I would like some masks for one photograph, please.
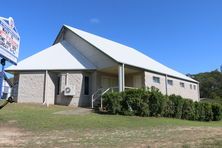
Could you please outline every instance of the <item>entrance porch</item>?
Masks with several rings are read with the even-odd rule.
[[[109,91],[117,91],[121,92],[126,90],[127,89],[132,89],[141,88],[145,86],[144,77],[144,72],[142,69],[134,68],[136,67],[127,66],[123,64],[122,64],[112,67],[101,69],[95,72],[94,73],[92,77],[93,82],[91,83],[93,84],[92,88],[94,93],[92,95],[92,109],[96,103],[97,105],[99,101],[100,102],[99,104],[102,104],[100,101],[101,101],[101,96]]]

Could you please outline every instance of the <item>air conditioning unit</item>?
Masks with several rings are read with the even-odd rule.
[[[64,96],[74,96],[75,95],[74,86],[68,85],[66,85],[64,91]]]

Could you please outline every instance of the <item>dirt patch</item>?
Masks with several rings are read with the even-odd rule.
[[[95,129],[73,130],[52,131],[49,133],[43,133],[37,136],[37,135],[33,136],[28,146],[36,146],[45,147],[43,146],[52,147],[133,147],[167,147],[171,148],[176,147],[174,148],[181,147],[202,147],[204,142],[208,141],[209,144],[209,140],[217,138],[216,140],[222,140],[222,128],[200,127],[177,127],[175,128],[154,128],[150,129],[146,128],[134,129],[123,128],[119,129]],[[214,147],[216,143],[212,143],[209,147]]]
[[[203,144],[208,144],[208,147],[215,147],[218,142],[222,141],[222,127],[170,127],[162,128],[164,127],[148,128],[135,128],[129,129],[129,128],[99,129],[80,129],[60,130],[56,130],[45,132],[28,132],[18,128],[5,126],[0,126],[0,147],[45,147],[49,148],[54,147],[168,147],[203,147]]]
[[[15,127],[5,126],[1,125],[0,128],[0,147],[21,147],[25,146],[26,141],[27,143],[29,133],[28,132],[24,132],[24,131],[20,129]]]
[[[153,133],[153,136],[143,142],[143,143],[147,143],[147,146],[152,147],[202,147],[204,146],[203,143],[207,142],[208,144],[207,140],[213,140],[222,141],[222,128],[220,127],[176,127],[174,128],[169,128],[164,130],[160,130],[158,133],[156,132]],[[215,147],[214,143],[211,144],[210,147]]]

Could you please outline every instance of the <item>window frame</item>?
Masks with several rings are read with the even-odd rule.
[[[159,84],[160,84],[160,77],[154,76],[153,76],[153,82]]]
[[[190,89],[192,90],[193,89],[193,85],[191,83],[190,85]]]
[[[172,86],[173,86],[173,81],[174,80],[168,79],[167,80],[167,85]],[[168,83],[171,82],[172,82],[172,83]]]
[[[197,89],[197,85],[193,85],[194,90],[196,90]]]
[[[184,82],[180,82],[180,87],[185,88],[185,83]]]

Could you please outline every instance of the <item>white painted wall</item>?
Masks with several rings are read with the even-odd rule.
[[[199,93],[198,84],[193,83],[185,81],[183,81],[173,78],[168,77],[168,79],[173,80],[173,86],[168,85],[168,95],[175,94],[181,95],[181,96],[185,98],[189,98],[193,100],[194,101],[199,101]],[[180,82],[182,82],[186,85],[185,86],[184,88],[180,86]],[[194,90],[194,86],[193,85],[197,86],[196,87],[196,90]],[[192,85],[192,89],[191,90],[190,85]]]
[[[68,72],[62,72],[61,75],[61,83],[60,81],[61,86],[60,95],[57,95],[56,98],[56,104],[66,105],[81,106],[90,106],[91,104],[91,95],[92,89],[91,91],[92,79],[91,74],[83,73],[85,72],[79,72],[72,71]],[[69,85],[74,86],[75,95],[70,97],[71,96],[64,96],[64,93],[65,87],[67,84],[66,80],[67,80]],[[89,84],[90,86],[89,95],[85,95],[84,92],[84,76],[89,76],[90,81]]]
[[[21,72],[19,75],[18,95],[18,100],[16,101],[23,103],[43,103],[44,85],[44,76],[45,76],[44,72],[39,72],[35,71],[33,72]]]
[[[166,94],[166,87],[165,80],[165,76],[149,72],[145,72],[145,87],[147,87],[151,88],[153,86],[157,88],[164,94]],[[157,83],[153,82],[153,76],[161,78],[160,79],[160,83]]]
[[[199,88],[198,84],[182,80],[174,78],[168,76],[167,79],[172,80],[173,80],[173,84],[172,86],[167,84],[167,93],[168,95],[172,95],[173,94],[182,96],[183,98],[192,99],[194,101],[199,101]],[[164,94],[166,94],[166,77],[162,75],[157,74],[150,72],[145,71],[145,87],[147,87],[151,88],[153,86],[157,88]],[[157,83],[153,82],[153,76],[161,78],[160,79],[160,83]],[[180,86],[180,82],[183,82],[185,84],[185,88],[184,88]],[[194,85],[196,86],[196,90],[194,89]],[[191,90],[190,85],[192,85],[192,89]]]
[[[45,104],[55,104],[56,86],[56,79],[57,75],[56,74],[49,71],[46,71],[45,82],[45,97],[44,99],[46,100],[43,100]]]

